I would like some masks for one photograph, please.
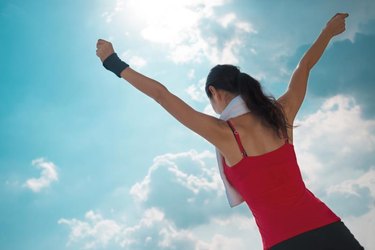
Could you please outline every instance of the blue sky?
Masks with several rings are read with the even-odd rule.
[[[0,249],[251,249],[261,249],[261,240],[253,218],[246,205],[230,209],[226,200],[214,157],[214,147],[181,125],[153,101],[135,90],[125,82],[103,68],[95,53],[97,38],[110,40],[121,57],[137,70],[161,82],[196,109],[213,114],[202,88],[208,69],[219,63],[234,63],[261,81],[265,89],[277,97],[282,94],[297,62],[335,12],[348,12],[347,31],[333,40],[311,74],[306,98],[297,118],[294,142],[300,167],[307,186],[336,212],[364,246],[375,249],[375,239],[369,234],[375,230],[375,131],[374,80],[375,2],[370,0],[350,1],[304,1],[167,0],[54,1],[37,0],[33,2],[2,0],[0,4],[0,139]]]

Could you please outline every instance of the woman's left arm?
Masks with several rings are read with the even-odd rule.
[[[127,67],[119,73],[116,74],[131,84],[140,91],[152,98],[180,122],[187,127],[203,137],[208,141],[217,147],[219,147],[220,142],[223,138],[223,131],[227,131],[224,123],[219,119],[197,111],[192,108],[182,100],[173,94],[163,85],[157,81],[146,76],[136,71],[129,67]],[[113,54],[114,50],[111,43],[100,38],[97,43],[97,54],[103,63],[106,58]]]
[[[289,123],[292,123],[304,99],[306,93],[307,85],[309,74],[314,65],[318,62],[326,48],[330,40],[335,36],[345,31],[345,18],[349,15],[345,13],[338,13],[333,17],[329,20],[326,26],[322,31],[319,36],[310,48],[309,48],[300,61],[293,73],[287,90],[278,100],[283,107]]]

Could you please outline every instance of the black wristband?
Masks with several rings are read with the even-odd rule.
[[[112,72],[118,76],[120,79],[121,77],[121,72],[128,67],[129,67],[129,65],[121,60],[117,55],[118,54],[114,53],[109,56],[103,61],[103,66],[108,70]]]

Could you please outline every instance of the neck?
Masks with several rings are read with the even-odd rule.
[[[229,93],[225,95],[223,99],[223,105],[224,103],[223,108],[223,110],[227,107],[230,102],[237,96],[239,95],[235,95],[233,94]]]

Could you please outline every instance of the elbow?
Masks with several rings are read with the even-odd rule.
[[[164,85],[160,85],[160,86],[157,90],[155,95],[153,99],[158,103],[161,105],[162,105],[165,99],[169,92],[169,91]]]
[[[302,59],[297,66],[297,68],[301,71],[309,72],[311,70],[312,66],[308,61]]]

